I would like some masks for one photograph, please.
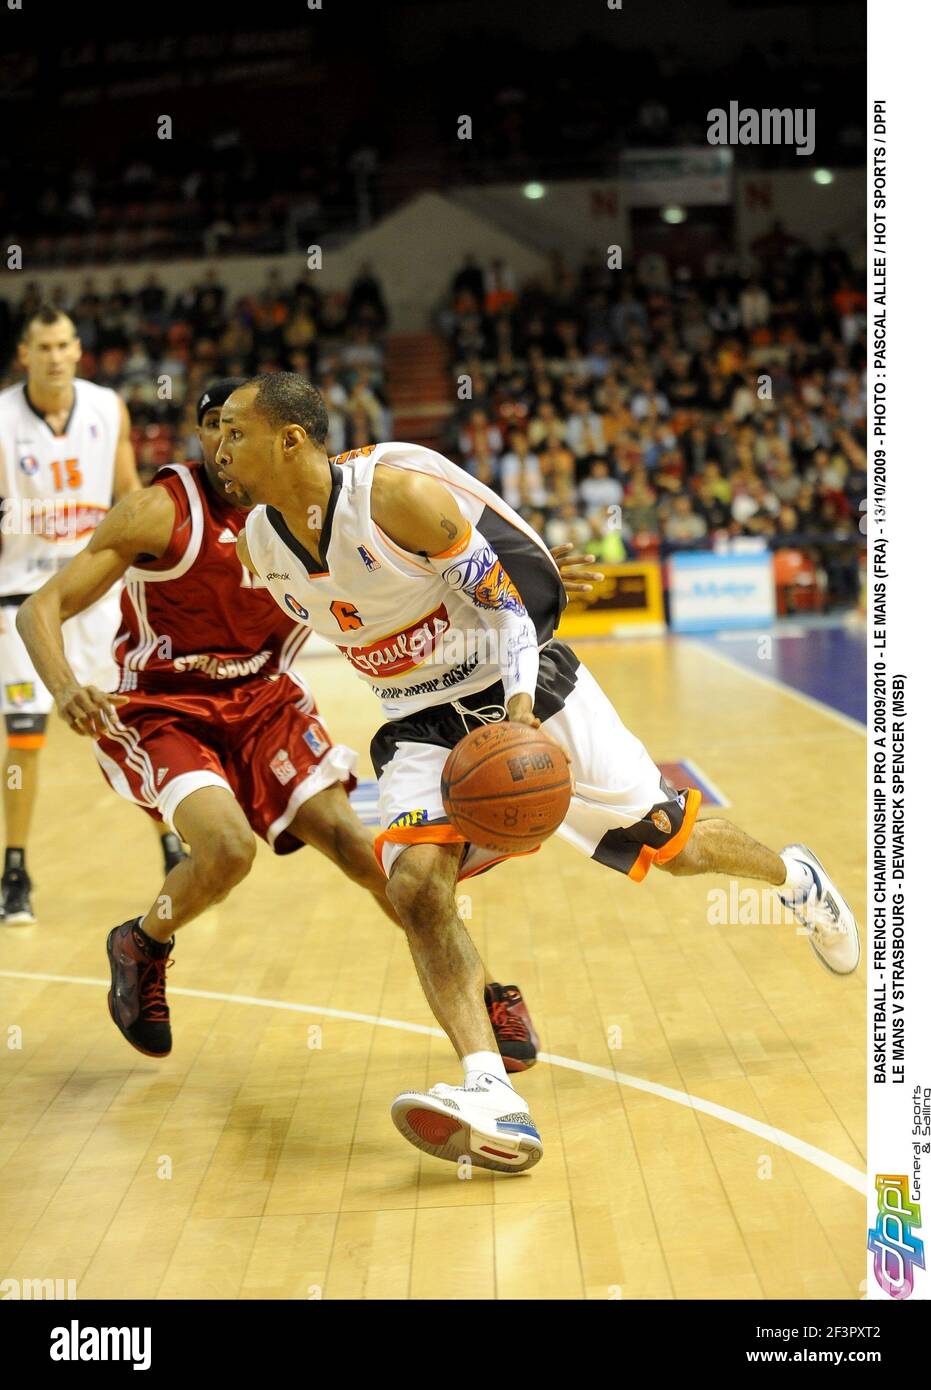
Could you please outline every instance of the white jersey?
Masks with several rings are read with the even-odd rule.
[[[25,383],[0,391],[0,496],[3,505],[0,520],[0,596],[31,593],[81,549],[112,504],[115,460],[120,428],[120,401],[114,391],[84,380],[74,380],[74,404],[62,435],[55,435],[42,415],[30,404]]]
[[[431,449],[404,443],[385,443],[350,452],[330,462],[333,487],[320,538],[321,566],[289,531],[282,516],[273,508],[258,505],[249,514],[245,530],[252,563],[282,609],[338,648],[379,699],[388,719],[484,689],[499,679],[493,625],[468,599],[452,588],[424,557],[402,550],[376,525],[371,516],[371,485],[378,464],[431,475],[450,488],[463,515],[492,545],[534,623],[539,646],[551,639],[566,599],[557,568],[541,538],[495,492]]]

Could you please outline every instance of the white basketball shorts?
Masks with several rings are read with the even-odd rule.
[[[571,760],[574,788],[569,810],[557,834],[590,857],[639,883],[653,863],[664,864],[680,852],[689,838],[702,799],[696,788],[675,789],[666,781],[638,739],[625,726],[592,675],[565,643],[554,639],[542,649],[534,710],[544,729],[564,748]],[[440,790],[441,773],[450,749],[479,724],[506,718],[503,688],[499,682],[460,700],[432,707],[383,725],[372,741],[371,754],[378,779],[381,832],[376,839],[376,853],[386,875],[408,845],[419,843],[464,843],[459,878],[471,877],[510,856],[472,846],[451,825],[443,807]]]
[[[45,720],[53,705],[52,696],[40,680],[15,625],[22,596],[0,600],[0,699],[11,746],[41,746],[44,736]],[[103,691],[114,691],[118,682],[118,671],[111,654],[111,648],[120,620],[119,587],[115,587],[90,608],[65,622],[63,629],[66,657],[81,685],[93,684]]]

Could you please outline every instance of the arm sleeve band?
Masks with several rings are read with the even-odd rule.
[[[452,589],[456,590],[474,606],[484,626],[495,631],[498,637],[497,655],[506,701],[519,692],[535,696],[539,661],[536,629],[516,587],[504,569],[493,547],[477,529],[470,527],[448,550],[428,558],[431,565]]]

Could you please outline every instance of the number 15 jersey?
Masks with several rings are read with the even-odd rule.
[[[0,542],[0,596],[32,593],[84,546],[112,503],[115,461],[120,425],[119,399],[114,391],[84,380],[74,380],[74,402],[63,433],[57,436],[30,401],[25,382],[0,391]]]

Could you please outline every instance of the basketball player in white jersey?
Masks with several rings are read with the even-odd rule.
[[[220,476],[239,500],[254,504],[239,542],[240,559],[263,578],[279,605],[338,647],[378,698],[387,720],[372,742],[384,831],[375,841],[393,905],[403,924],[426,997],[463,1063],[464,1083],[399,1095],[391,1110],[398,1129],[414,1146],[441,1158],[507,1171],[523,1171],[539,1160],[543,1146],[526,1104],[509,1084],[483,1004],[481,963],[456,912],[456,881],[496,863],[496,856],[465,843],[443,812],[439,777],[450,748],[478,724],[504,719],[547,730],[571,756],[575,792],[559,834],[598,862],[640,882],[652,865],[682,876],[713,872],[765,881],[776,887],[805,927],[819,961],[839,975],[852,972],[860,959],[855,916],[815,856],[797,843],[776,854],[724,819],[696,820],[701,793],[671,788],[570,648],[552,637],[566,596],[542,539],[493,492],[432,450],[392,442],[353,452],[331,465],[325,453],[326,410],[320,394],[294,373],[256,378],[231,394],[223,409],[217,462]]]
[[[6,843],[2,882],[2,914],[8,924],[34,922],[26,854],[38,783],[38,760],[53,699],[40,680],[16,630],[15,619],[20,604],[83,547],[114,499],[140,487],[133,454],[128,409],[114,391],[74,377],[82,349],[71,319],[57,308],[44,306],[23,326],[18,357],[27,379],[0,392],[0,691],[9,751],[3,789]],[[69,657],[86,682],[112,689],[117,672],[109,651],[120,617],[116,588],[66,626]]]

